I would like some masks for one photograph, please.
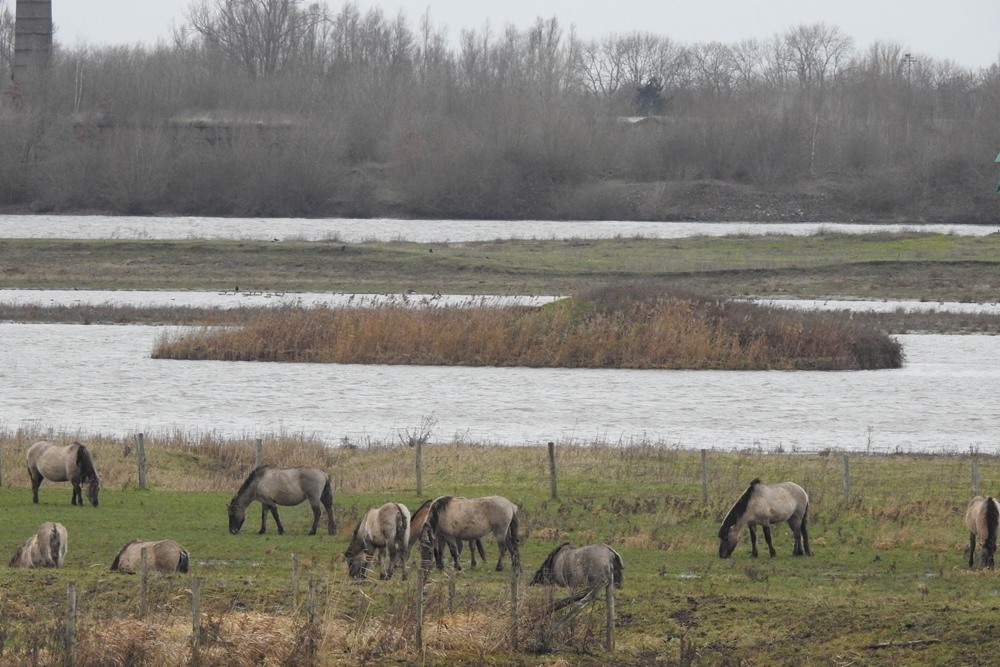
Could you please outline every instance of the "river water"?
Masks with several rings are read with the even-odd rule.
[[[136,432],[261,437],[278,434],[304,434],[333,445],[395,442],[432,420],[431,442],[469,441],[517,445],[545,443],[649,443],[687,448],[755,448],[811,451],[826,449],[893,451],[997,452],[1000,441],[1000,336],[900,335],[908,356],[904,369],[850,372],[661,371],[395,366],[152,360],[150,354],[155,341],[169,327],[1,323],[0,328],[0,428],[41,427],[63,432],[129,435]]]
[[[0,323],[0,428],[41,427],[69,433],[175,433],[249,437],[294,433],[315,437],[331,445],[394,442],[431,424],[431,442],[473,441],[516,445],[546,443],[651,443],[685,448],[982,452],[1000,452],[1000,336],[900,335],[908,359],[904,369],[854,372],[656,371],[293,364],[152,360],[153,343],[170,327]],[[89,216],[0,216],[0,238],[111,238],[134,239],[207,238],[438,242],[525,238],[677,237],[695,235],[901,231],[917,227],[820,224],[342,220],[164,218]],[[372,305],[385,300],[417,304],[482,305],[466,298],[437,295],[252,294],[181,292],[94,292],[58,290],[0,290],[0,301],[13,303],[238,306],[287,304]],[[793,307],[862,308],[993,312],[997,304],[838,302],[785,302]],[[920,226],[918,230],[979,236],[998,231],[987,226]]]

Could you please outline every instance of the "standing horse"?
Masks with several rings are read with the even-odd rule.
[[[407,561],[412,547],[420,538],[421,531],[430,511],[430,507],[434,499],[430,499],[422,503],[416,510],[411,513],[410,533],[407,548]],[[476,568],[478,563],[476,558],[477,550],[481,559],[485,560],[485,554],[482,542],[479,538],[468,542],[470,550],[471,560],[471,567]],[[458,549],[461,555],[463,544],[459,542]],[[439,556],[436,552],[435,557]]]
[[[27,463],[32,486],[33,502],[38,504],[38,491],[43,478],[56,482],[71,481],[73,488],[71,504],[83,506],[81,483],[88,483],[87,495],[92,506],[97,507],[100,482],[93,460],[87,448],[78,442],[65,446],[58,446],[46,441],[39,441],[30,446],[27,452]]]
[[[335,534],[336,526],[334,518],[332,484],[330,475],[324,471],[314,467],[275,468],[267,465],[253,469],[227,507],[229,518],[229,531],[234,535],[239,533],[246,518],[246,509],[250,503],[256,500],[262,504],[260,535],[265,533],[267,513],[271,512],[280,536],[284,531],[276,506],[294,506],[308,500],[313,512],[313,522],[308,535],[316,535],[319,520],[324,508],[327,514],[327,525],[329,534]]]
[[[124,545],[116,555],[109,570],[128,574],[132,574],[141,568],[142,552],[145,548],[147,556],[147,567],[152,570],[167,573],[179,572],[184,573],[188,572],[189,564],[189,554],[180,544],[173,540],[145,541],[134,539]]]
[[[17,550],[9,562],[10,567],[36,568],[41,567],[48,567],[57,568],[63,565],[67,548],[67,532],[65,527],[58,523],[46,522]]]
[[[771,557],[776,555],[771,536],[771,525],[787,522],[794,535],[793,556],[812,555],[808,544],[807,518],[809,499],[803,488],[791,481],[768,486],[761,483],[761,479],[754,479],[741,497],[733,506],[726,517],[718,533],[720,541],[719,558],[728,558],[736,548],[743,525],[748,526],[751,542],[751,556],[758,557],[756,526],[761,524]]]
[[[994,558],[997,547],[997,536],[1000,525],[1000,502],[992,497],[975,496],[971,501],[965,516],[966,525],[969,531],[969,547],[967,551],[969,567],[974,567],[974,555],[978,539],[981,545],[980,560],[980,567],[994,569]]]
[[[601,584],[606,584],[610,576],[615,588],[622,588],[624,566],[620,555],[606,544],[595,544],[577,548],[571,547],[569,542],[565,542],[550,552],[532,579],[529,585],[542,584],[554,584],[560,586],[574,588],[589,588]]]
[[[443,545],[448,545],[456,570],[461,570],[459,559],[459,543],[464,540],[476,540],[492,533],[497,541],[499,548],[499,557],[495,570],[502,571],[504,554],[510,550],[512,567],[520,572],[518,506],[502,496],[491,496],[472,499],[450,496],[444,496],[434,500],[430,508],[428,517],[421,530],[420,540],[422,561],[425,568],[429,567],[432,555],[435,559],[438,569],[443,569]]]
[[[410,532],[410,512],[404,505],[397,503],[387,503],[377,508],[371,508],[359,522],[353,533],[350,543],[344,555],[351,578],[360,579],[365,577],[370,559],[377,552],[380,569],[380,579],[386,580],[391,578],[397,563],[403,568],[403,578],[406,579],[409,536]],[[389,563],[387,568],[384,560],[388,554]]]

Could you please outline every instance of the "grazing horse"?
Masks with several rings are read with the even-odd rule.
[[[776,555],[771,536],[771,525],[787,522],[794,535],[793,556],[812,555],[808,542],[807,517],[809,502],[808,495],[802,487],[792,482],[784,482],[769,486],[762,483],[760,479],[754,479],[746,490],[729,511],[718,533],[720,541],[719,558],[728,558],[736,548],[743,525],[748,527],[751,540],[751,556],[758,557],[756,526],[761,524],[771,557]]]
[[[36,568],[41,567],[48,567],[57,568],[63,565],[67,548],[67,531],[63,525],[53,522],[46,522],[17,550],[9,562],[10,567]]]
[[[435,558],[438,569],[443,569],[443,545],[448,545],[456,570],[461,570],[459,559],[459,543],[464,540],[476,540],[492,533],[497,541],[499,548],[499,557],[495,570],[502,571],[504,554],[510,550],[512,567],[520,572],[518,506],[502,496],[491,496],[472,499],[450,496],[436,498],[431,505],[427,519],[421,530],[420,543],[423,568],[429,568],[432,556]]]
[[[979,540],[981,545],[980,558],[981,568],[994,569],[994,557],[997,547],[998,526],[1000,526],[1000,502],[992,497],[975,496],[971,501],[965,516],[966,525],[969,531],[969,547],[967,551],[969,567],[974,567],[974,556],[977,540]]]
[[[606,585],[610,576],[615,588],[622,588],[624,566],[620,555],[606,544],[595,544],[577,548],[572,548],[569,542],[565,542],[551,551],[531,580],[530,584],[551,584],[572,588],[589,588],[602,584]]]
[[[387,503],[377,508],[371,508],[359,522],[353,533],[350,543],[344,554],[350,577],[360,579],[365,577],[370,559],[377,553],[380,569],[380,579],[386,580],[391,578],[397,563],[403,568],[403,578],[406,579],[409,535],[410,531],[410,512],[404,505],[397,503]],[[388,568],[385,563],[386,554],[389,560]]]
[[[315,535],[322,511],[326,509],[328,533],[332,535],[336,533],[333,505],[332,481],[329,474],[319,468],[309,467],[275,468],[267,465],[253,469],[227,507],[229,518],[229,531],[234,535],[239,533],[245,520],[247,505],[256,500],[262,504],[260,535],[266,533],[266,521],[268,510],[272,514],[280,536],[284,531],[276,506],[293,506],[308,500],[313,513],[313,522],[308,535]]]
[[[32,486],[33,502],[38,504],[38,491],[43,479],[59,482],[71,481],[73,489],[71,504],[83,506],[81,483],[88,483],[87,496],[93,507],[98,506],[98,497],[100,486],[100,480],[91,456],[87,448],[78,442],[65,446],[59,446],[46,441],[40,441],[31,445],[27,451],[27,463]]]
[[[184,573],[188,572],[189,562],[189,554],[180,544],[173,540],[145,541],[134,539],[124,545],[115,557],[109,570],[129,574],[133,574],[141,568],[142,552],[146,549],[147,559],[147,567],[152,570],[167,573],[179,572]]]
[[[434,499],[430,499],[422,503],[419,508],[411,513],[411,519],[409,540],[407,546],[407,561],[412,547],[420,538],[420,534],[423,526],[429,514],[430,507]],[[476,568],[478,563],[476,556],[477,550],[481,559],[485,560],[485,553],[481,539],[469,540],[469,544],[471,559],[471,567]],[[459,543],[459,553],[461,553],[463,544]],[[437,551],[435,556],[438,556]]]

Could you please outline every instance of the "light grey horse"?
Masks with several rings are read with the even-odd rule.
[[[574,549],[568,541],[553,549],[546,558],[531,580],[530,584],[551,584],[572,588],[590,588],[594,586],[607,583],[610,576],[615,588],[622,588],[624,566],[621,556],[613,549],[605,544],[594,544]]]
[[[720,541],[719,558],[728,558],[736,548],[743,527],[747,525],[751,540],[751,556],[758,557],[756,526],[761,525],[771,557],[776,555],[771,536],[771,525],[787,522],[794,535],[793,556],[812,555],[808,542],[807,519],[809,499],[804,489],[794,482],[784,482],[769,486],[762,483],[760,479],[754,479],[746,490],[729,511],[718,533]]]
[[[83,506],[81,483],[88,483],[87,496],[93,507],[98,506],[100,480],[90,454],[86,447],[78,442],[63,447],[46,441],[40,441],[31,445],[26,454],[29,473],[31,480],[34,503],[38,504],[38,491],[43,479],[58,482],[70,481],[73,488],[71,504]]]
[[[36,568],[43,567],[58,568],[64,564],[68,541],[67,529],[61,524],[53,522],[46,522],[17,550],[9,562],[9,567]]]
[[[980,556],[980,564],[982,568],[993,569],[995,553],[997,548],[998,527],[1000,527],[1000,503],[995,498],[976,495],[971,501],[965,516],[966,525],[969,531],[969,547],[967,551],[969,567],[973,567],[975,550],[978,541],[981,547]]]
[[[443,545],[448,545],[456,570],[461,570],[459,559],[459,545],[461,541],[476,540],[490,534],[494,535],[499,547],[499,555],[496,571],[504,570],[503,559],[506,552],[510,552],[512,565],[516,570],[520,570],[518,507],[503,496],[490,496],[472,499],[444,495],[434,500],[420,534],[420,543],[422,566],[426,569],[430,567],[431,558],[435,558],[438,569],[443,569]]]
[[[387,503],[379,507],[370,509],[359,522],[353,533],[350,544],[343,555],[348,564],[349,575],[353,578],[360,579],[365,577],[370,559],[377,553],[380,570],[380,578],[386,580],[391,578],[397,564],[403,568],[403,579],[407,574],[407,562],[409,554],[410,512],[404,505],[397,503]],[[388,555],[388,565],[384,562]]]
[[[307,467],[276,468],[266,465],[253,469],[227,507],[229,519],[229,531],[233,534],[238,534],[245,520],[247,505],[256,500],[262,504],[260,535],[266,533],[266,521],[268,510],[272,514],[279,534],[285,533],[276,506],[294,506],[308,500],[313,513],[313,522],[308,535],[315,535],[323,509],[326,509],[328,533],[332,535],[336,533],[333,504],[332,482],[329,474],[319,468]]]
[[[129,574],[137,572],[141,567],[142,550],[146,549],[147,559],[147,567],[152,571],[158,571],[166,573],[180,572],[187,573],[189,566],[189,554],[180,544],[173,540],[143,541],[135,539],[125,544],[115,557],[111,565],[110,570]]]

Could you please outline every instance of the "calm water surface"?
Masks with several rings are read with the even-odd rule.
[[[898,370],[830,373],[810,372],[653,371],[294,364],[152,360],[149,356],[155,341],[167,327],[29,324],[1,323],[0,332],[0,428],[34,426],[72,432],[117,434],[175,432],[257,437],[283,433],[313,435],[330,444],[396,441],[406,430],[417,430],[426,418],[437,420],[430,440],[437,442],[460,440],[515,444],[647,441],[687,448],[762,448],[936,451],[1000,450],[1000,336],[900,335],[907,353],[908,365]]]

